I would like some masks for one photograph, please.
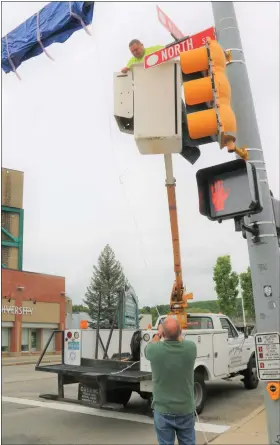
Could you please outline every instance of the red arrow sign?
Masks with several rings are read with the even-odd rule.
[[[184,38],[185,35],[181,32],[167,15],[157,6],[157,10],[158,18],[160,22],[176,39],[180,39]]]
[[[215,30],[213,26],[201,32],[187,38],[181,42],[176,43],[166,48],[164,48],[146,56],[144,60],[144,68],[150,68],[156,66],[179,56],[181,52],[182,52],[198,48],[205,45],[207,36],[208,37],[216,41]]]

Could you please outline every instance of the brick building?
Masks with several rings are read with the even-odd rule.
[[[57,276],[36,273],[2,268],[2,312],[1,329],[2,333],[1,346],[2,355],[19,355],[39,353],[44,347],[51,333],[55,329],[64,329],[68,308],[69,302],[65,294],[65,278]],[[61,351],[61,346],[58,334],[49,347],[47,352],[52,354]]]
[[[2,185],[1,220],[1,243],[2,295],[1,340],[1,349],[2,355],[15,355],[40,353],[54,329],[64,329],[66,320],[71,318],[72,309],[71,300],[65,296],[65,278],[62,277],[23,271],[23,246],[24,242],[23,229],[24,216],[23,199],[24,173],[16,170],[2,168],[2,176],[1,181]],[[60,352],[61,346],[57,334],[49,346],[47,353]]]

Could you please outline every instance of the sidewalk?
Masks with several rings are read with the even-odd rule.
[[[1,357],[1,365],[4,366],[24,365],[25,364],[36,364],[39,359],[39,355],[34,355],[32,356],[28,356],[8,357]],[[58,355],[45,355],[41,363],[61,363],[61,356],[60,354]]]
[[[263,445],[268,444],[268,439],[266,429],[266,416],[265,407],[261,406],[256,410],[249,416],[241,421],[240,423],[233,426],[227,431],[212,441],[211,440],[211,445],[217,444],[224,445],[234,445],[238,444],[247,445]]]

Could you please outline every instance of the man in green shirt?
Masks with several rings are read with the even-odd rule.
[[[121,72],[125,73],[130,69],[131,65],[137,63],[144,62],[144,57],[158,50],[163,48],[163,46],[154,46],[146,48],[144,46],[138,39],[133,39],[129,44],[129,48],[133,56],[128,62],[126,66],[121,71]]]
[[[179,445],[195,445],[195,410],[194,387],[194,367],[197,354],[196,344],[191,341],[182,339],[181,330],[178,320],[172,317],[167,317],[162,326],[161,331],[154,336],[152,342],[147,345],[145,349],[145,356],[151,363],[153,387],[153,400],[152,407],[154,411],[154,422],[159,444],[174,445],[176,433]],[[165,341],[160,341],[162,336]]]

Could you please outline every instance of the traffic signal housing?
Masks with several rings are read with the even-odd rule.
[[[231,107],[231,88],[225,72],[227,63],[226,53],[216,40],[208,39],[205,46],[192,50],[180,53],[180,63],[182,74],[186,113],[185,117],[186,133],[186,138],[189,146],[196,146],[207,144],[213,142],[218,142],[222,148],[236,141],[236,121],[235,116]]]
[[[241,218],[244,216],[262,212],[262,203],[258,178],[256,169],[254,165],[242,159],[236,160],[199,170],[196,175],[197,181],[199,200],[199,210],[201,214],[213,221],[220,221],[230,219]]]

